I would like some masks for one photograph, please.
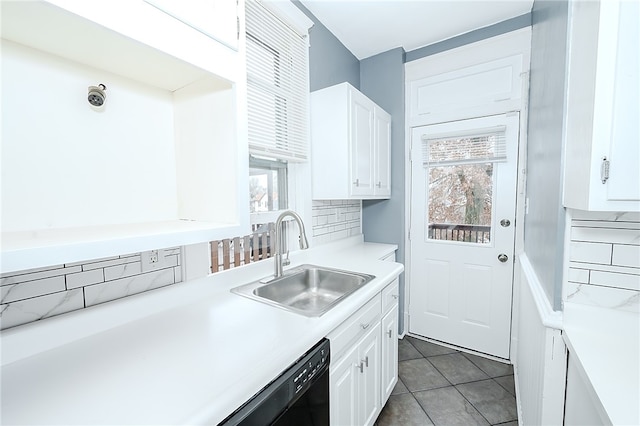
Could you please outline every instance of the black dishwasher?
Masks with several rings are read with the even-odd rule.
[[[329,426],[329,369],[330,357],[329,340],[322,339],[292,365],[221,423],[218,425],[231,426],[237,425],[246,426]]]

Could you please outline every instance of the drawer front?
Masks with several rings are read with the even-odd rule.
[[[352,346],[358,339],[365,335],[368,330],[380,321],[381,313],[381,302],[380,295],[377,295],[350,317],[341,325],[330,333],[328,336],[331,346],[332,358],[332,362],[340,358],[345,350]]]
[[[382,312],[385,313],[391,309],[398,303],[399,297],[399,280],[395,279],[392,283],[387,286],[382,292]]]

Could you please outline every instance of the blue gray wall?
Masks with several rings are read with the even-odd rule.
[[[363,201],[363,232],[366,241],[373,242],[398,244],[397,261],[404,264],[405,260],[404,240],[405,224],[405,109],[404,70],[405,52],[401,47],[364,59],[360,63],[360,90],[377,104],[391,115],[391,199],[376,201]],[[403,330],[404,284],[404,273],[400,277],[400,319],[399,330]]]
[[[567,44],[568,1],[535,0],[532,12],[532,40],[528,127],[527,182],[528,213],[525,217],[524,249],[555,311],[561,309],[562,271],[564,242],[565,212],[562,203],[562,158],[563,146],[562,141],[565,98],[565,80]]]
[[[348,82],[356,88],[360,88],[360,62],[314,15],[297,0],[292,0],[292,2],[315,23],[310,31],[310,47],[309,58],[310,80],[310,89],[312,92],[318,90],[344,82]]]
[[[468,32],[452,38],[410,51],[406,53],[406,62],[411,61],[459,47],[522,28],[530,26],[532,17],[530,13],[522,15],[492,25]]]

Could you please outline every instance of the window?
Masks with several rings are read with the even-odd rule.
[[[250,168],[250,177],[249,181],[250,187],[250,213],[253,215],[257,213],[283,210],[288,208],[288,194],[287,163],[282,161],[257,158],[251,155],[249,164]]]
[[[307,35],[301,35],[281,20],[261,3],[254,0],[247,0],[246,5],[247,74],[249,141],[250,154],[266,156],[280,160],[298,162],[307,160],[308,142],[307,122],[308,110],[308,52]]]
[[[245,6],[246,18],[247,74],[247,97],[248,117],[250,205],[252,234],[211,242],[211,271],[215,272],[269,258],[272,254],[271,244],[275,221],[280,211],[291,208],[302,214],[310,183],[304,182],[308,149],[308,30],[313,23],[291,2],[272,2],[268,4],[253,0],[247,0]],[[287,230],[285,226],[284,239],[287,245]]]

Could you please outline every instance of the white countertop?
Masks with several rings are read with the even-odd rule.
[[[640,317],[638,313],[583,305],[572,303],[565,303],[563,316],[564,338],[570,352],[577,364],[579,373],[586,384],[590,387],[589,392],[603,421],[615,425],[640,425]]]
[[[107,303],[5,331],[1,333],[2,354],[1,423],[9,424],[217,424],[374,296],[403,271],[401,264],[376,260],[396,250],[392,245],[361,243],[359,239],[351,239],[292,254],[292,266],[307,263],[373,274],[376,278],[321,317],[309,318],[231,293],[229,289],[272,274],[273,261],[261,262],[196,280]]]

